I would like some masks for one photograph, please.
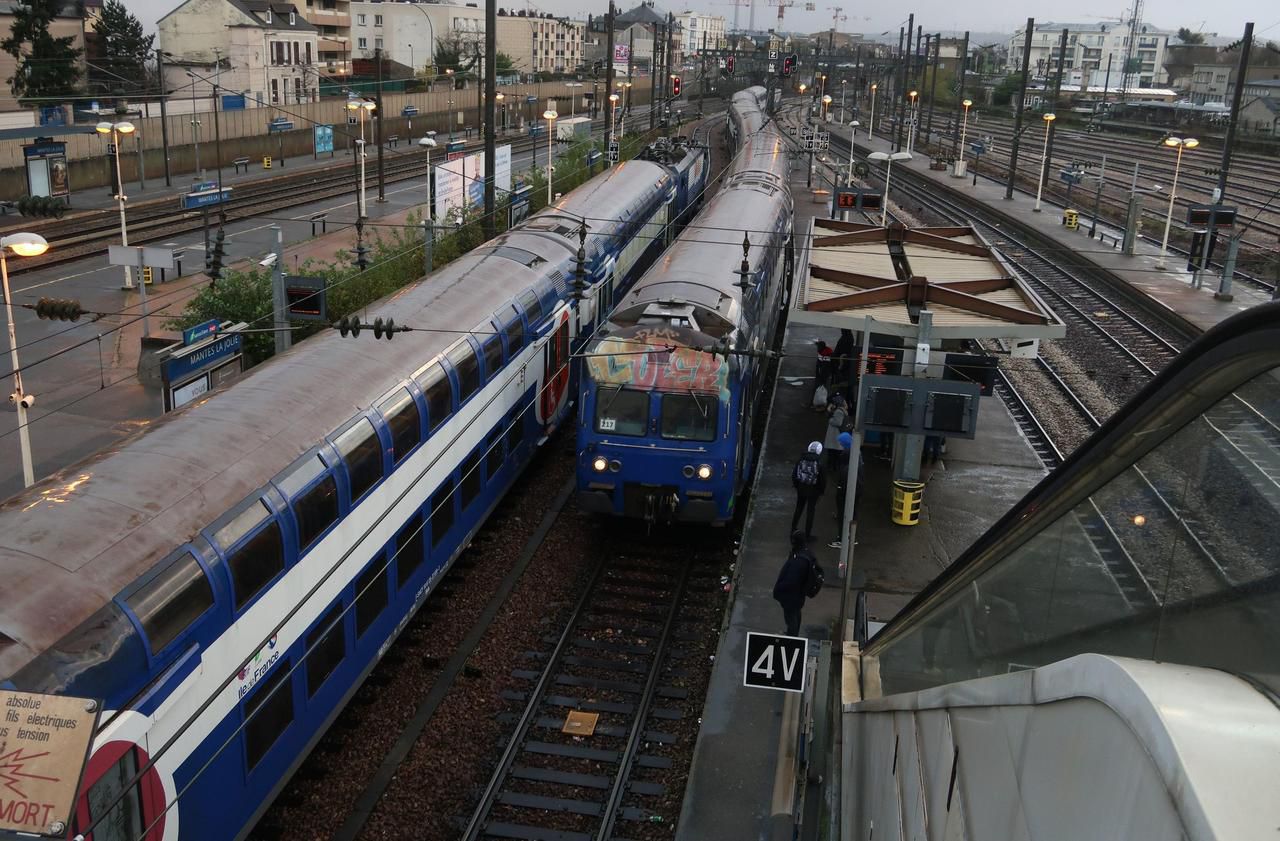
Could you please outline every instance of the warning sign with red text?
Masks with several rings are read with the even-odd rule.
[[[65,835],[96,724],[100,705],[87,699],[0,690],[0,829],[45,835]]]

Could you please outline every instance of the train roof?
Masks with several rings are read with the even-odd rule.
[[[10,675],[102,607],[141,574],[262,487],[288,465],[399,386],[474,329],[489,332],[488,318],[528,289],[548,290],[548,280],[564,295],[563,276],[550,278],[539,260],[564,267],[577,250],[577,238],[544,223],[557,217],[607,218],[641,206],[641,196],[670,175],[656,163],[630,162],[610,169],[512,231],[370,307],[368,317],[393,317],[396,322],[439,332],[409,332],[389,343],[344,339],[334,331],[318,335],[251,371],[239,382],[147,424],[140,432],[0,503],[0,579],[6,583],[6,598],[0,601],[0,678]],[[589,232],[593,249],[609,233],[605,224]]]

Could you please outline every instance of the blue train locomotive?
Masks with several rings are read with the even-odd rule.
[[[685,521],[721,525],[733,518],[736,499],[750,477],[755,459],[751,433],[765,367],[764,352],[772,346],[784,301],[793,205],[787,183],[787,158],[782,139],[764,110],[764,88],[752,88],[734,95],[730,108],[730,130],[740,148],[720,189],[662,259],[635,284],[586,348],[579,414],[577,478],[580,499],[585,509],[652,521]]]
[[[372,308],[370,314],[422,329],[387,343],[320,335],[258,368],[230,388],[200,398],[128,440],[0,504],[0,575],[8,594],[0,602],[0,687],[101,699],[104,709],[68,835],[164,841],[243,838],[467,543],[545,438],[572,410],[571,351],[665,249],[683,212],[699,200],[706,177],[706,150],[687,146],[667,163],[634,160],[608,170],[512,230]],[[580,246],[585,254],[586,282],[573,288]]]

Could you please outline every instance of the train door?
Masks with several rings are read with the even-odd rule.
[[[674,236],[675,230],[675,220],[673,216],[674,208],[674,201],[667,201],[662,212],[664,221],[664,244],[669,246]]]
[[[543,375],[544,381],[539,403],[541,410],[541,421],[545,424],[553,424],[556,416],[564,404],[569,381],[570,343],[569,316],[566,310],[561,316],[554,332],[544,346]]]

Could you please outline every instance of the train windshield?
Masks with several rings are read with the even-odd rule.
[[[679,440],[700,441],[710,441],[715,438],[718,407],[718,398],[690,393],[667,393],[662,396],[661,421],[661,433],[663,438]]]
[[[649,392],[613,386],[601,385],[597,390],[596,405],[595,430],[598,432],[632,436],[642,436],[646,433],[649,411]]]

